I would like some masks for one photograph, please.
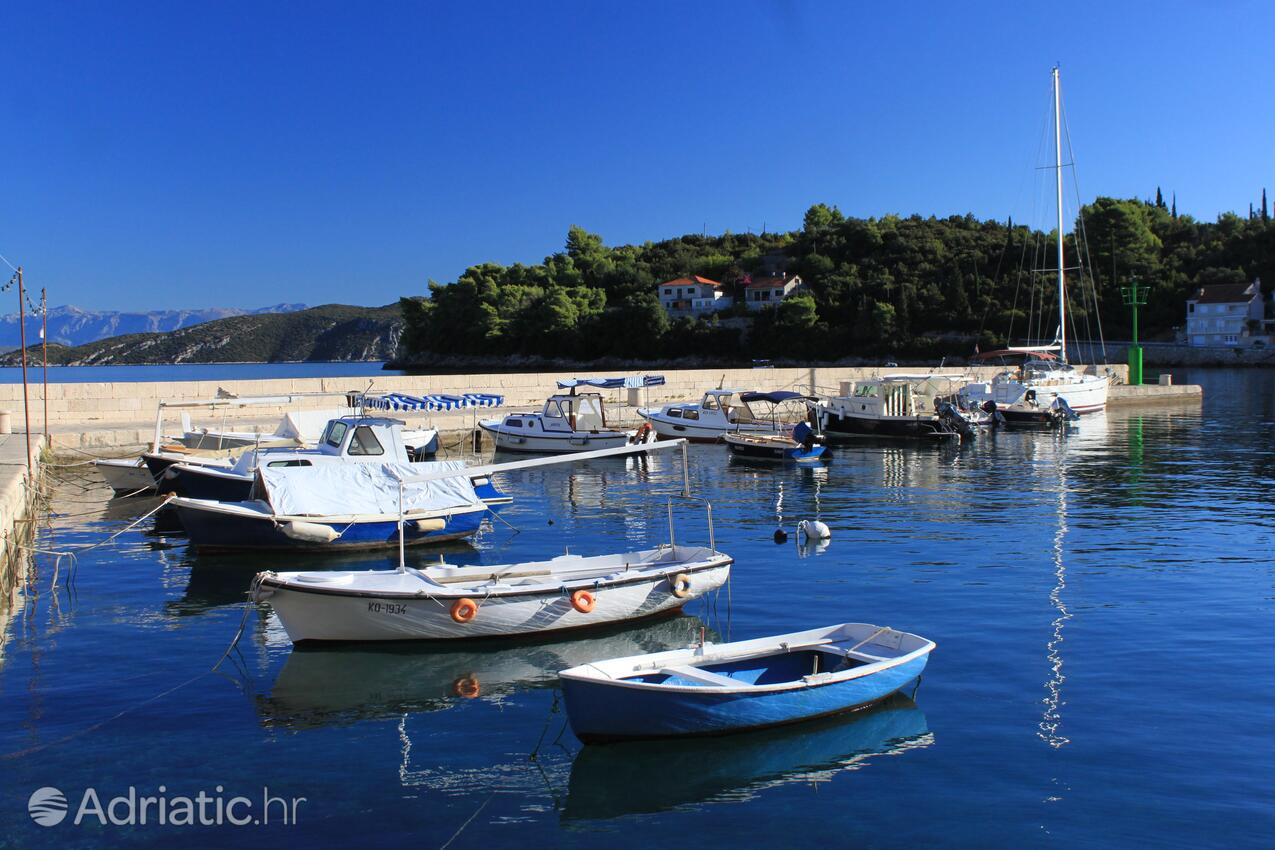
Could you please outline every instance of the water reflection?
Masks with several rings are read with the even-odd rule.
[[[569,820],[613,818],[629,814],[657,812],[694,804],[750,801],[767,789],[787,784],[830,782],[839,772],[863,769],[874,757],[901,754],[934,743],[923,712],[907,697],[897,695],[877,706],[854,714],[743,735],[683,741],[640,742],[585,746],[573,761],[562,818]]]
[[[660,651],[686,646],[698,638],[705,623],[697,617],[677,615],[639,628],[623,627],[553,640],[511,643],[507,641],[467,642],[464,646],[431,650],[418,645],[336,648],[291,651],[268,696],[257,698],[257,711],[264,724],[292,729],[346,724],[365,719],[390,717],[445,709],[465,700],[497,702],[520,690],[555,686],[559,670],[596,660]],[[710,641],[718,638],[716,631],[706,630]]]

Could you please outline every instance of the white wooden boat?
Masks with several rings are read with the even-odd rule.
[[[920,636],[870,624],[846,623],[833,626],[725,644],[706,643],[678,650],[592,662],[560,672],[567,713],[574,732],[583,741],[711,735],[785,724],[857,709],[884,699],[919,678],[935,643]]]
[[[134,458],[110,459],[100,459],[93,461],[93,465],[117,495],[144,493],[155,489],[155,481],[141,456]]]
[[[780,416],[780,405],[805,399],[801,393],[786,391],[768,393],[756,392],[743,392],[733,389],[714,389],[706,392],[699,403],[678,403],[665,405],[659,409],[641,409],[637,412],[651,425],[658,436],[664,439],[684,438],[694,442],[719,442],[727,433],[746,434],[768,434],[780,432],[805,418],[804,408],[798,415]],[[760,402],[771,404],[770,415],[759,413],[751,406]]]
[[[544,561],[491,566],[456,566],[443,563],[435,567],[356,572],[263,572],[253,582],[253,599],[270,602],[294,644],[315,641],[377,641],[470,638],[540,634],[636,619],[672,611],[725,583],[733,559],[710,548],[669,545],[649,550],[589,557],[568,554]]]
[[[497,449],[504,451],[551,454],[580,452],[622,447],[634,437],[633,432],[610,427],[607,422],[604,403],[600,392],[554,394],[545,403],[541,413],[516,413],[507,415],[501,420],[485,420],[478,422],[481,428],[492,435]]]

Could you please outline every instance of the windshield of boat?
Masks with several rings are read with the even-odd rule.
[[[348,430],[348,425],[344,422],[340,420],[332,420],[328,425],[323,440],[324,443],[334,448],[339,448]]]
[[[350,443],[348,454],[354,456],[378,456],[384,454],[384,449],[371,427],[364,425],[356,427]]]

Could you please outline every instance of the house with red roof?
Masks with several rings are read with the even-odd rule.
[[[776,306],[786,298],[805,289],[802,280],[798,275],[789,276],[785,273],[779,275],[754,279],[745,286],[744,298],[747,308],[754,311]]]
[[[661,283],[658,288],[658,296],[661,304],[669,314],[675,316],[709,314],[728,309],[733,305],[733,298],[728,294],[721,283],[699,276],[687,276]]]
[[[1264,324],[1265,312],[1259,278],[1250,283],[1209,285],[1200,287],[1187,302],[1187,318],[1186,333],[1189,344],[1193,346],[1225,346],[1252,345],[1259,341],[1265,346],[1267,342]]]

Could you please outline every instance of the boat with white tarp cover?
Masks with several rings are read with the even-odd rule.
[[[460,539],[475,534],[488,507],[475,491],[471,478],[463,469],[436,469],[434,479],[408,482],[417,465],[400,463],[358,463],[257,468],[259,499],[231,502],[174,497],[170,500],[193,546],[202,549],[261,549],[322,550],[393,547],[399,544],[399,524],[402,517],[404,546]]]

